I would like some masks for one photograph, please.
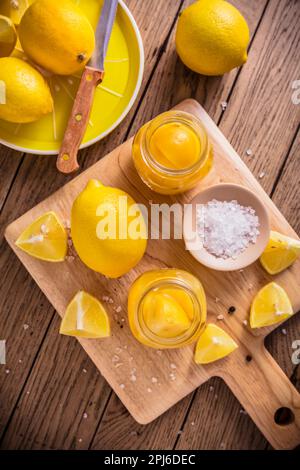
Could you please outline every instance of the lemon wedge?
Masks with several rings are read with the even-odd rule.
[[[270,274],[275,274],[279,273],[289,267],[299,257],[300,253],[300,241],[281,234],[275,231],[271,231],[269,243],[260,258],[260,261],[265,270]]]
[[[252,303],[250,315],[250,324],[251,328],[258,328],[272,325],[282,321],[290,317],[293,313],[292,305],[288,296],[284,289],[275,282],[271,282],[262,288],[255,297]]]
[[[17,35],[15,27],[13,23],[10,18],[0,15],[0,57],[7,57],[11,54],[15,47],[17,40]]]
[[[61,323],[60,330],[60,334],[78,337],[89,338],[102,338],[110,336],[110,325],[108,316],[100,301],[88,293],[83,291],[79,291],[68,305],[65,315]]]
[[[215,361],[225,357],[239,347],[234,340],[223,330],[219,327],[213,324],[208,324],[199,339],[197,343],[195,352],[194,359],[197,364],[207,364]]]
[[[17,246],[28,254],[36,258],[46,261],[55,262],[59,262],[64,260],[67,253],[67,234],[65,229],[55,213],[53,212],[49,212],[44,214],[26,228],[15,242]]]

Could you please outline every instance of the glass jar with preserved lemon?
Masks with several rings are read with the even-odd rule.
[[[194,187],[211,169],[213,160],[212,146],[209,141],[206,130],[199,119],[188,113],[180,111],[171,111],[162,114],[141,128],[136,135],[133,144],[132,154],[136,169],[144,183],[156,192],[169,195],[184,192]]]
[[[206,320],[206,299],[204,290],[200,281],[188,272],[176,269],[162,269],[149,271],[141,275],[130,288],[128,300],[128,310],[129,324],[134,337],[143,344],[157,349],[178,348],[189,344],[197,340],[204,328]]]

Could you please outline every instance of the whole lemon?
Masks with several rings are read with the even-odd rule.
[[[143,256],[147,246],[147,238],[145,222],[139,207],[129,195],[120,189],[103,186],[99,181],[94,179],[89,181],[86,187],[73,203],[71,215],[71,235],[74,246],[80,258],[89,268],[110,278],[116,278],[122,276],[135,266]]]
[[[246,21],[239,11],[231,4],[223,0],[200,0],[185,9],[180,16],[178,21],[176,33],[176,46],[177,52],[183,63],[192,70],[203,75],[221,75],[236,67],[240,66],[247,61],[247,48],[250,38],[249,29]]]
[[[10,55],[14,49],[17,41],[17,35],[15,27],[11,19],[5,16],[0,15],[0,57],[6,57]]]
[[[0,104],[0,119],[16,123],[27,123],[32,122],[53,111],[53,99],[48,84],[42,75],[34,68],[26,62],[20,59],[13,57],[7,57],[5,58],[0,58],[0,81],[3,85],[4,95],[4,104]]]
[[[93,28],[86,17],[76,5],[70,0],[36,0],[26,11],[20,22],[19,31],[19,36],[21,44],[26,54],[36,63],[40,66],[56,74],[63,75],[67,75],[75,73],[82,69],[92,55],[95,45],[95,36]]]

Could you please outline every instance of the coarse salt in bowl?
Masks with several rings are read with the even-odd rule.
[[[244,268],[256,261],[264,250],[269,240],[270,232],[269,216],[265,207],[261,200],[254,192],[240,185],[227,183],[222,183],[208,188],[197,194],[190,203],[185,206],[184,217],[184,237],[186,248],[200,263],[212,269],[223,271],[232,271]],[[207,208],[207,204],[212,201],[225,202],[230,204],[223,204],[224,210],[223,221],[222,217],[222,205],[215,202],[210,212],[205,216],[211,226],[205,227],[205,223],[200,231],[199,218],[201,208]],[[240,239],[246,246],[244,251],[236,253],[240,245],[238,242],[239,238],[235,233],[243,233],[243,225],[245,229],[251,228],[251,235],[241,235]],[[221,226],[217,231],[217,218],[219,213],[221,225],[230,219],[232,224],[237,224],[234,230],[225,226],[223,231]],[[219,244],[210,233],[204,231],[215,229],[216,234],[223,237]],[[234,217],[229,212],[236,210],[240,211],[240,216]],[[207,234],[203,245],[203,233]],[[219,255],[211,254],[216,251],[220,251]],[[240,220],[242,227],[238,226]],[[227,244],[225,237],[228,237]],[[245,208],[250,208],[246,212]],[[204,243],[208,248],[204,248]]]

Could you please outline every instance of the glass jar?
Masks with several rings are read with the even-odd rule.
[[[212,167],[213,159],[213,151],[205,129],[200,120],[193,115],[182,111],[170,111],[160,115],[140,129],[134,138],[132,150],[133,160],[137,171],[144,183],[157,193],[170,195],[187,191],[197,185],[199,181],[205,177]]]
[[[130,289],[128,299],[128,315],[130,328],[135,338],[143,344],[158,349],[177,348],[185,346],[197,340],[205,326],[207,312],[205,292],[200,281],[188,272],[176,269],[162,269],[145,272],[134,282]]]

